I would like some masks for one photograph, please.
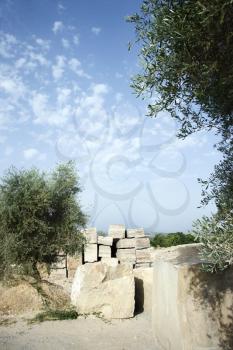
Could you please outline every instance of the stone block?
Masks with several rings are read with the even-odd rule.
[[[151,249],[149,248],[145,249],[142,249],[136,250],[136,260],[137,264],[140,263],[147,263],[151,262]]]
[[[86,244],[84,248],[84,261],[87,262],[96,262],[98,260],[97,251],[97,244]]]
[[[73,281],[71,295],[71,301],[72,303],[80,314],[86,314],[101,313],[105,319],[118,319],[130,318],[134,316],[134,311],[135,303],[134,299],[135,293],[135,286],[134,277],[132,269],[126,268],[119,265],[115,267],[110,267],[100,262],[92,264],[86,264],[78,267]]]
[[[101,257],[101,261],[104,265],[105,264],[109,266],[113,266],[112,267],[119,265],[117,264],[119,263],[117,258],[113,258],[103,257],[102,259]]]
[[[134,238],[141,237],[145,237],[144,229],[142,228],[137,228],[133,229],[127,229],[127,235],[126,233],[127,238]]]
[[[113,244],[113,237],[103,236],[98,236],[98,244],[109,246],[112,246]]]
[[[129,238],[123,238],[125,239],[120,239],[117,243],[116,245],[117,249],[130,248],[135,248],[135,239],[133,238],[127,239]]]
[[[233,322],[232,318],[233,302],[233,269],[232,267],[220,273],[214,274],[203,272],[200,259],[198,245],[195,250],[193,246],[189,247],[187,246],[181,246],[173,250],[173,256],[166,257],[166,249],[164,252],[164,260],[155,261],[154,270],[152,301],[152,327],[156,342],[162,349],[168,349],[173,350],[182,349],[189,350],[214,349],[218,350],[222,349],[232,349],[233,339]]]
[[[125,226],[123,225],[117,224],[113,224],[115,225],[110,225],[109,227],[108,234],[109,236],[115,238],[113,239],[118,239],[125,238]]]
[[[150,248],[150,239],[147,237],[143,238],[143,237],[141,238],[135,238],[135,248],[137,249],[141,249]]]
[[[99,257],[106,258],[111,258],[111,247],[109,246],[99,245],[99,254],[98,252]]]
[[[124,262],[135,264],[136,260],[136,258],[135,249],[133,248],[129,249],[117,249],[117,251],[116,255],[118,259],[121,263]]]
[[[152,267],[152,263],[150,262],[146,262],[148,263],[136,263],[135,268],[147,268]]]
[[[87,243],[97,244],[97,231],[95,227],[91,227],[84,230],[84,235],[87,241]]]

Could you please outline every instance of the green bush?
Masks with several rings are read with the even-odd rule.
[[[51,174],[41,173],[38,169],[24,170],[19,170],[12,168],[7,171],[0,184],[0,268],[3,273],[12,265],[22,267],[25,272],[34,275],[38,274],[36,266],[38,262],[50,263],[56,260],[57,253],[61,251],[66,254],[73,254],[80,250],[83,242],[83,238],[81,231],[86,222],[86,217],[82,211],[77,196],[80,191],[78,180],[73,163],[69,163],[59,165]]]
[[[175,232],[177,233],[160,234],[156,234],[151,240],[151,245],[154,247],[167,247],[185,244],[188,244],[198,242],[192,234],[185,234],[181,232]]]

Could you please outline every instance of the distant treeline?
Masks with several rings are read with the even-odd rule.
[[[198,240],[191,234],[186,234],[182,232],[177,232],[173,233],[163,234],[159,233],[154,235],[150,240],[152,246],[155,247],[167,247],[185,244],[198,243]]]

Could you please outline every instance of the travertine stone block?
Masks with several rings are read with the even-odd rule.
[[[116,258],[110,258],[104,257],[100,259],[102,260],[101,261],[102,263],[107,265],[108,266],[114,267],[118,265],[118,259]]]
[[[135,238],[135,245],[136,249],[140,249],[149,248],[150,246],[150,239],[147,237],[143,238],[144,237],[140,238]]]
[[[142,249],[136,250],[136,262],[139,263],[147,263],[151,262],[151,252],[150,248],[146,248],[148,249]]]
[[[116,245],[117,249],[128,248],[135,248],[135,239],[133,238],[130,239],[126,238],[124,239],[120,239],[117,243]]]
[[[96,262],[98,260],[97,253],[97,244],[89,244],[89,243],[85,245],[84,250],[84,261],[87,262]]]
[[[151,265],[153,264],[149,262],[146,263],[136,263],[135,268],[146,268],[153,267]]]
[[[99,257],[111,258],[111,247],[109,246],[99,245]]]
[[[97,231],[95,227],[91,227],[84,230],[84,235],[87,241],[87,243],[91,243],[96,244],[97,242]]]
[[[113,244],[113,237],[98,236],[98,244],[104,245],[107,246],[112,246]]]
[[[136,262],[136,258],[135,249],[133,248],[129,249],[117,249],[117,251],[116,255],[120,262],[129,262],[133,264]]]
[[[117,224],[113,224],[115,225],[110,225],[109,227],[108,234],[109,236],[115,238],[113,239],[118,239],[125,238],[125,226],[123,225]]]
[[[127,229],[127,238],[132,238],[137,237],[135,238],[139,237],[143,237],[145,236],[144,229],[142,228],[136,228],[134,229]]]

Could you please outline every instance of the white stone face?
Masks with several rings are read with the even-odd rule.
[[[113,245],[113,237],[98,236],[98,244],[102,245],[111,246]]]
[[[97,242],[97,231],[95,227],[91,227],[84,230],[84,235],[87,241],[87,243],[91,243],[96,244]]]
[[[136,262],[139,263],[147,263],[151,262],[151,252],[150,248],[146,248],[148,249],[142,249],[136,250]]]
[[[139,249],[150,248],[150,241],[148,237],[144,237],[146,238],[136,238],[135,241],[135,245],[136,249]]]
[[[136,243],[134,238],[130,238],[132,239],[124,238],[126,239],[120,239],[117,243],[116,245],[117,249],[128,248],[135,248]]]
[[[136,262],[136,258],[135,249],[133,248],[129,249],[117,249],[117,251],[116,255],[120,262],[128,262],[134,264]]]
[[[98,252],[99,257],[111,258],[111,247],[109,246],[99,245],[99,254]]]
[[[135,290],[133,270],[120,265],[114,267],[110,267],[100,262],[92,264],[86,264],[78,267],[73,282],[71,294],[71,301],[72,303],[80,314],[95,313],[101,313],[106,319],[119,318],[132,318],[134,313],[135,300],[134,302]]]
[[[113,224],[115,225],[110,225],[109,227],[108,234],[109,236],[115,238],[113,239],[118,239],[125,238],[125,226],[123,225]]]
[[[97,251],[97,244],[86,244],[84,248],[84,261],[87,262],[96,262],[98,260]]]
[[[137,237],[135,238],[139,237],[143,237],[145,236],[144,229],[142,228],[136,228],[134,229],[127,229],[127,238],[132,238]]]
[[[105,264],[109,266],[113,266],[112,267],[119,265],[117,264],[119,263],[117,258],[107,258],[103,257],[102,259],[101,257],[101,261],[104,265]]]

